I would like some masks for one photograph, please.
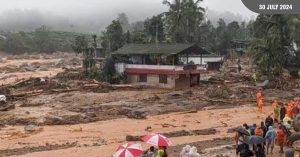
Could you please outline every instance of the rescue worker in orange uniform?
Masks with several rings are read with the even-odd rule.
[[[256,94],[256,97],[257,105],[259,100],[262,96],[262,93],[261,89],[259,89]]]
[[[261,114],[263,110],[263,108],[262,110],[263,106],[263,98],[261,97],[258,102],[258,110]]]
[[[262,92],[260,88],[256,94],[256,97],[258,109],[259,112],[262,112],[263,102]]]

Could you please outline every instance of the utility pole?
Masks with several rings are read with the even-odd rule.
[[[155,36],[156,47],[158,50],[158,23],[156,23],[156,38]]]
[[[156,33],[155,38],[156,48],[157,53],[158,51],[158,24],[156,21]],[[160,65],[161,56],[159,54],[158,65]]]

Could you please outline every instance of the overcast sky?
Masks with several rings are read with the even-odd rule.
[[[114,15],[110,13],[116,13],[124,12],[134,19],[131,20],[139,20],[145,18],[139,15],[147,16],[151,16],[161,12],[167,9],[166,6],[162,5],[162,0],[0,0],[0,13],[7,10],[16,9],[37,9],[41,11],[50,12],[59,15],[63,15],[68,17],[73,16],[79,16],[94,15],[93,13],[103,14],[104,15]],[[224,11],[229,11],[236,14],[240,14],[244,16],[249,18],[255,14],[246,8],[240,0],[204,0],[203,5],[208,6],[209,10]]]

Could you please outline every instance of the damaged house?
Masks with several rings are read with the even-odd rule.
[[[202,48],[195,44],[129,44],[112,53],[113,57],[116,61],[115,67],[117,72],[122,73],[126,73],[126,83],[135,84],[139,84],[158,87],[165,88],[184,88],[193,86],[198,85],[200,81],[200,77],[202,73],[206,73],[206,65],[204,65],[205,56],[209,56],[210,54],[208,51]],[[195,59],[200,62],[195,63]]]

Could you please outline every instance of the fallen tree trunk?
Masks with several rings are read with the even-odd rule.
[[[242,103],[249,102],[256,103],[256,100],[252,99],[241,100],[229,99],[224,99],[226,100],[222,99],[211,99],[203,98],[199,98],[199,100],[209,102],[224,103]],[[265,100],[264,102],[272,103],[272,101],[267,101]]]
[[[45,91],[41,89],[39,90],[30,91],[26,92],[20,93],[9,95],[12,97],[20,97],[31,96],[38,95],[44,92]]]
[[[78,88],[74,89],[51,89],[50,92],[55,93],[62,93],[76,91],[80,91],[80,89]]]

